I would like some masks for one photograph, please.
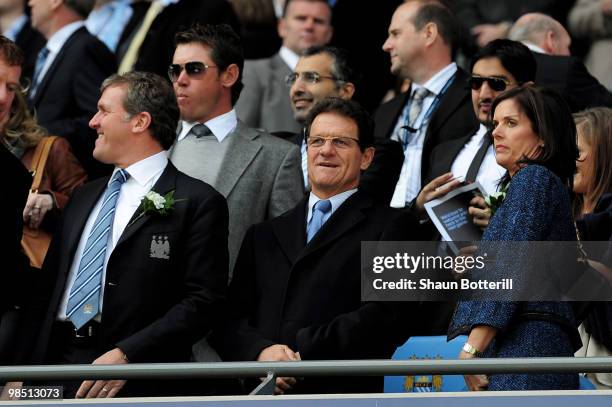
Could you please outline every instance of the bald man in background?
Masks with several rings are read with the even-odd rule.
[[[601,106],[612,107],[612,94],[590,74],[584,64],[578,58],[571,56],[570,49],[571,39],[568,33],[560,23],[549,16],[539,13],[529,13],[520,17],[514,24],[509,33],[509,38],[523,43],[532,50],[537,63],[536,81],[539,85],[553,88],[561,93],[571,108],[573,113],[591,107]]]

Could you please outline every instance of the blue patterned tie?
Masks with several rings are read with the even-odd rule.
[[[72,322],[77,330],[79,329],[95,316],[99,311],[101,283],[105,257],[115,212],[115,208],[122,184],[130,177],[126,170],[119,170],[115,174],[104,195],[101,207],[86,242],[85,248],[82,254],[76,276],[69,295],[66,315]]]
[[[307,228],[307,243],[311,240],[321,228],[324,222],[323,220],[325,216],[331,209],[331,202],[328,200],[320,200],[315,204],[313,208],[313,212],[311,220]]]
[[[32,88],[30,92],[30,97],[33,98],[42,79],[41,77],[42,71],[50,51],[45,47],[40,50],[37,59],[35,69],[32,81]]]

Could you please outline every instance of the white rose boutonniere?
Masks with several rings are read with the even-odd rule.
[[[509,186],[509,182],[499,191],[487,196],[484,201],[491,211],[491,218],[497,210],[501,205],[506,197],[508,188]]]
[[[142,217],[149,214],[154,215],[167,216],[174,208],[174,204],[178,201],[174,199],[174,189],[163,196],[154,191],[150,191],[144,195],[137,210],[138,216],[131,221],[128,226],[134,223]]]

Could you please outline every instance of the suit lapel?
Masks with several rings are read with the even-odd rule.
[[[176,189],[176,178],[178,171],[174,165],[169,161],[161,176],[151,190],[158,193],[163,196],[169,192]],[[151,217],[152,215],[148,214],[144,214],[143,215],[139,208],[133,215],[117,243],[118,246],[135,234]]]
[[[308,196],[300,202],[295,208],[280,216],[272,220],[272,227],[278,241],[279,245],[289,260],[294,265],[306,245],[306,217],[308,200]]]
[[[271,67],[271,71],[276,78],[278,80],[282,83],[284,83],[286,76],[292,72],[291,68],[284,62],[278,53],[273,56],[270,63]]]
[[[306,246],[298,259],[299,260],[332,243],[345,234],[359,223],[365,219],[362,209],[372,206],[372,201],[365,195],[357,192],[347,199],[334,213],[327,221],[320,230]]]
[[[431,134],[436,134],[442,126],[455,111],[459,108],[463,101],[468,95],[466,91],[466,75],[462,69],[458,68],[452,83],[440,101],[440,104],[432,116],[432,119],[427,129],[426,140],[431,138]]]
[[[90,216],[93,209],[106,189],[110,177],[105,177],[105,178],[94,181],[89,185],[90,188],[82,194],[78,195],[78,204],[74,204],[74,212],[71,216],[70,228],[66,235],[66,248],[70,254],[74,253],[81,238],[84,227]]]
[[[60,50],[42,79],[42,81],[38,87],[33,101],[34,107],[38,104],[41,98],[44,93],[46,88],[55,76],[55,73],[58,69],[60,64],[61,64],[65,54],[72,44],[81,34],[82,30],[87,30],[83,27],[81,27],[72,34],[67,40]]]
[[[229,139],[229,143],[225,158],[224,158],[215,187],[221,194],[227,198],[240,178],[254,159],[259,151],[262,147],[261,143],[257,140],[259,133],[253,129],[246,127],[242,122],[238,121],[237,127],[232,134],[228,135]]]
[[[375,122],[375,137],[380,138],[389,138],[393,135],[393,131],[402,112],[409,98],[411,91],[411,87],[407,92],[400,95],[390,101],[385,109],[385,115]]]
[[[272,228],[282,250],[294,266],[301,260],[320,249],[325,247],[344,235],[350,230],[365,219],[363,209],[373,206],[371,199],[358,191],[346,200],[340,208],[332,215],[313,239],[306,245],[306,223],[308,196],[303,200],[292,210],[272,220]]]

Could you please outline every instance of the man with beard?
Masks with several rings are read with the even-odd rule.
[[[313,47],[305,51],[297,64],[294,72],[287,76],[287,84],[291,86],[289,93],[295,120],[303,126],[313,106],[326,97],[336,97],[346,100],[351,99],[356,91],[357,74],[353,68],[348,53],[344,50],[329,46]],[[377,202],[387,203],[391,196],[387,196],[381,191],[390,189],[394,187],[393,177],[389,173],[395,173],[400,171],[403,160],[403,153],[398,142],[387,139],[379,139],[374,142],[376,160],[385,164],[379,166],[373,171],[369,169],[363,173],[363,177],[360,183],[360,188],[367,193]],[[308,188],[308,176],[306,142],[302,133],[279,132],[275,134],[300,146],[302,157],[302,170],[306,188]],[[393,185],[388,184],[391,179]]]

